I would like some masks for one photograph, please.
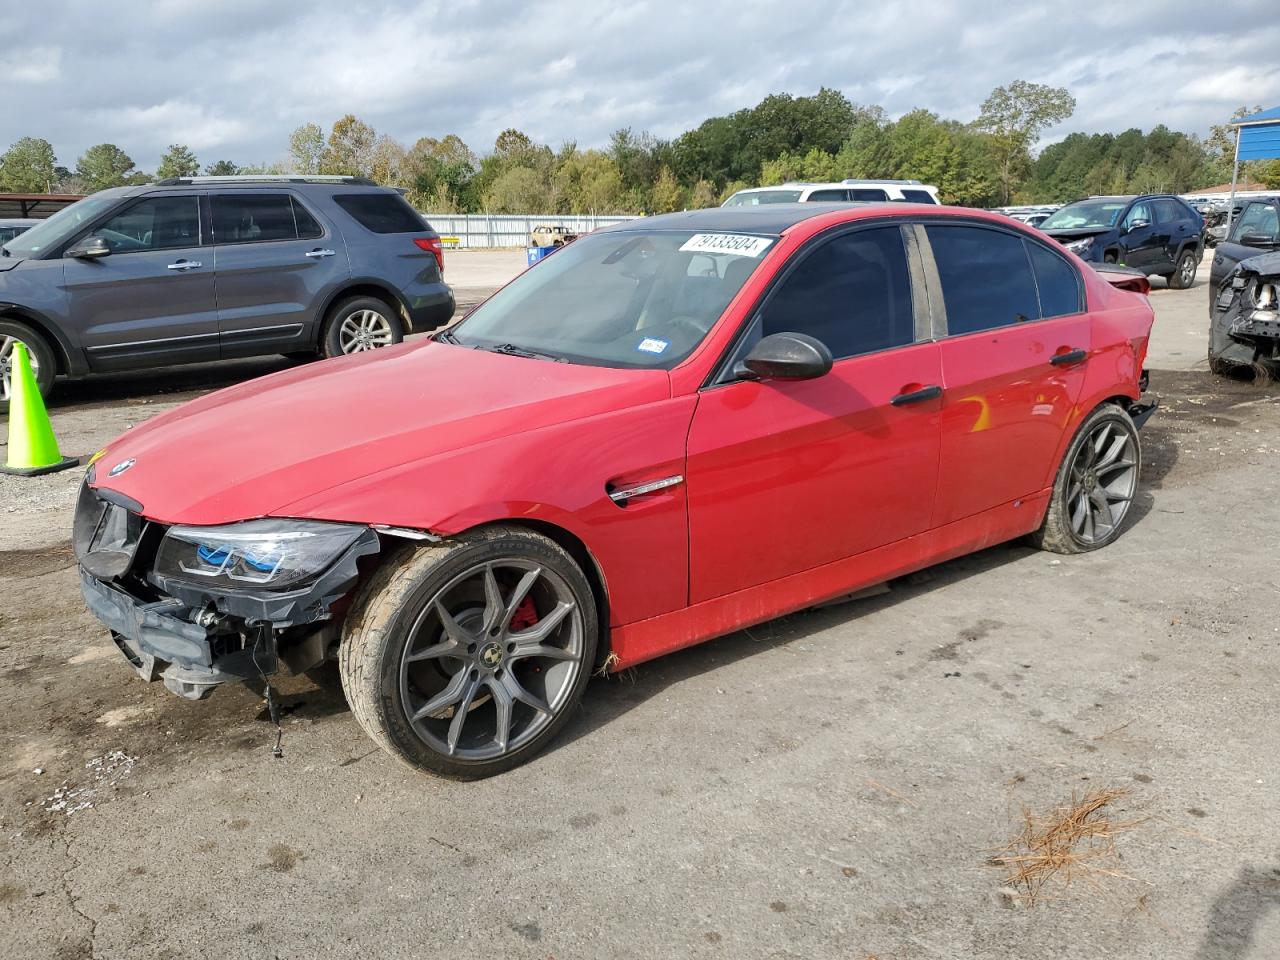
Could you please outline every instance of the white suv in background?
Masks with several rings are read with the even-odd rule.
[[[790,182],[777,186],[739,190],[721,205],[725,207],[794,202],[881,202],[888,201],[921,203],[939,205],[938,190],[935,186],[927,185],[918,180],[868,180],[846,179],[840,182],[826,183],[812,183]]]

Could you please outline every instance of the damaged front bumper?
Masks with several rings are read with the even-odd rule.
[[[1215,292],[1210,312],[1210,358],[1221,363],[1240,365],[1280,365],[1280,253],[1270,253],[1250,258],[1239,263],[1224,280]]]
[[[334,610],[358,582],[360,559],[380,550],[378,534],[368,528],[315,579],[289,590],[250,589],[220,590],[156,576],[151,567],[165,528],[141,516],[135,504],[105,490],[95,491],[86,484],[77,511],[76,548],[80,566],[81,590],[88,609],[110,630],[114,642],[137,673],[146,681],[160,680],[174,694],[193,700],[204,699],[221,683],[262,679],[278,672],[281,661],[294,673],[321,664],[337,639],[337,627],[332,623]],[[100,530],[114,530],[111,542],[104,547]]]

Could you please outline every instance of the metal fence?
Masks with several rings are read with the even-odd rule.
[[[633,216],[563,216],[459,214],[435,214],[424,212],[424,216],[435,231],[445,238],[457,238],[457,248],[527,247],[529,243],[529,235],[533,228],[540,225],[563,226],[572,232],[582,234],[601,227],[637,219]]]

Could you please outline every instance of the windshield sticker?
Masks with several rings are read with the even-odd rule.
[[[669,345],[669,341],[655,338],[644,338],[636,348],[638,351],[659,354],[665,352]]]
[[[696,252],[725,254],[757,258],[770,247],[773,241],[769,238],[731,234],[695,234],[678,249],[682,252]]]

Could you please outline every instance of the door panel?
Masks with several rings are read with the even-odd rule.
[[[259,194],[247,195],[218,193],[211,197],[213,231],[218,255],[216,294],[223,357],[234,357],[301,349],[317,340],[317,311],[350,273],[346,253],[340,237],[308,216],[312,230],[303,229],[304,239],[298,239],[298,224],[290,194]],[[305,236],[323,231],[323,236]]]
[[[1157,261],[1163,249],[1158,238],[1158,226],[1155,221],[1155,211],[1151,203],[1142,203],[1133,205],[1122,222],[1122,228],[1127,228],[1135,221],[1146,220],[1149,225],[1131,230],[1122,236],[1120,242],[1124,251],[1123,264],[1139,269],[1156,269],[1159,265]]]
[[[945,340],[940,343],[945,402],[942,411],[941,467],[934,526],[945,524],[1039,491],[1051,484],[1064,429],[1082,390],[1087,359],[1055,366],[1054,355],[1091,348],[1089,316],[1083,314],[1014,325]]]
[[[689,434],[687,477],[690,526],[691,602],[695,603],[837,560],[924,531],[930,523],[938,469],[940,402],[936,398],[894,407],[892,398],[941,381],[939,346],[927,343],[840,360],[826,376],[807,381],[737,382],[703,391]]]
[[[214,250],[201,246],[197,195],[166,194],[141,199],[93,228],[88,235],[104,238],[113,253],[95,260],[64,257],[64,279],[72,325],[80,330],[90,367],[98,371],[161,363],[215,360],[219,357],[216,303],[214,297]]]

